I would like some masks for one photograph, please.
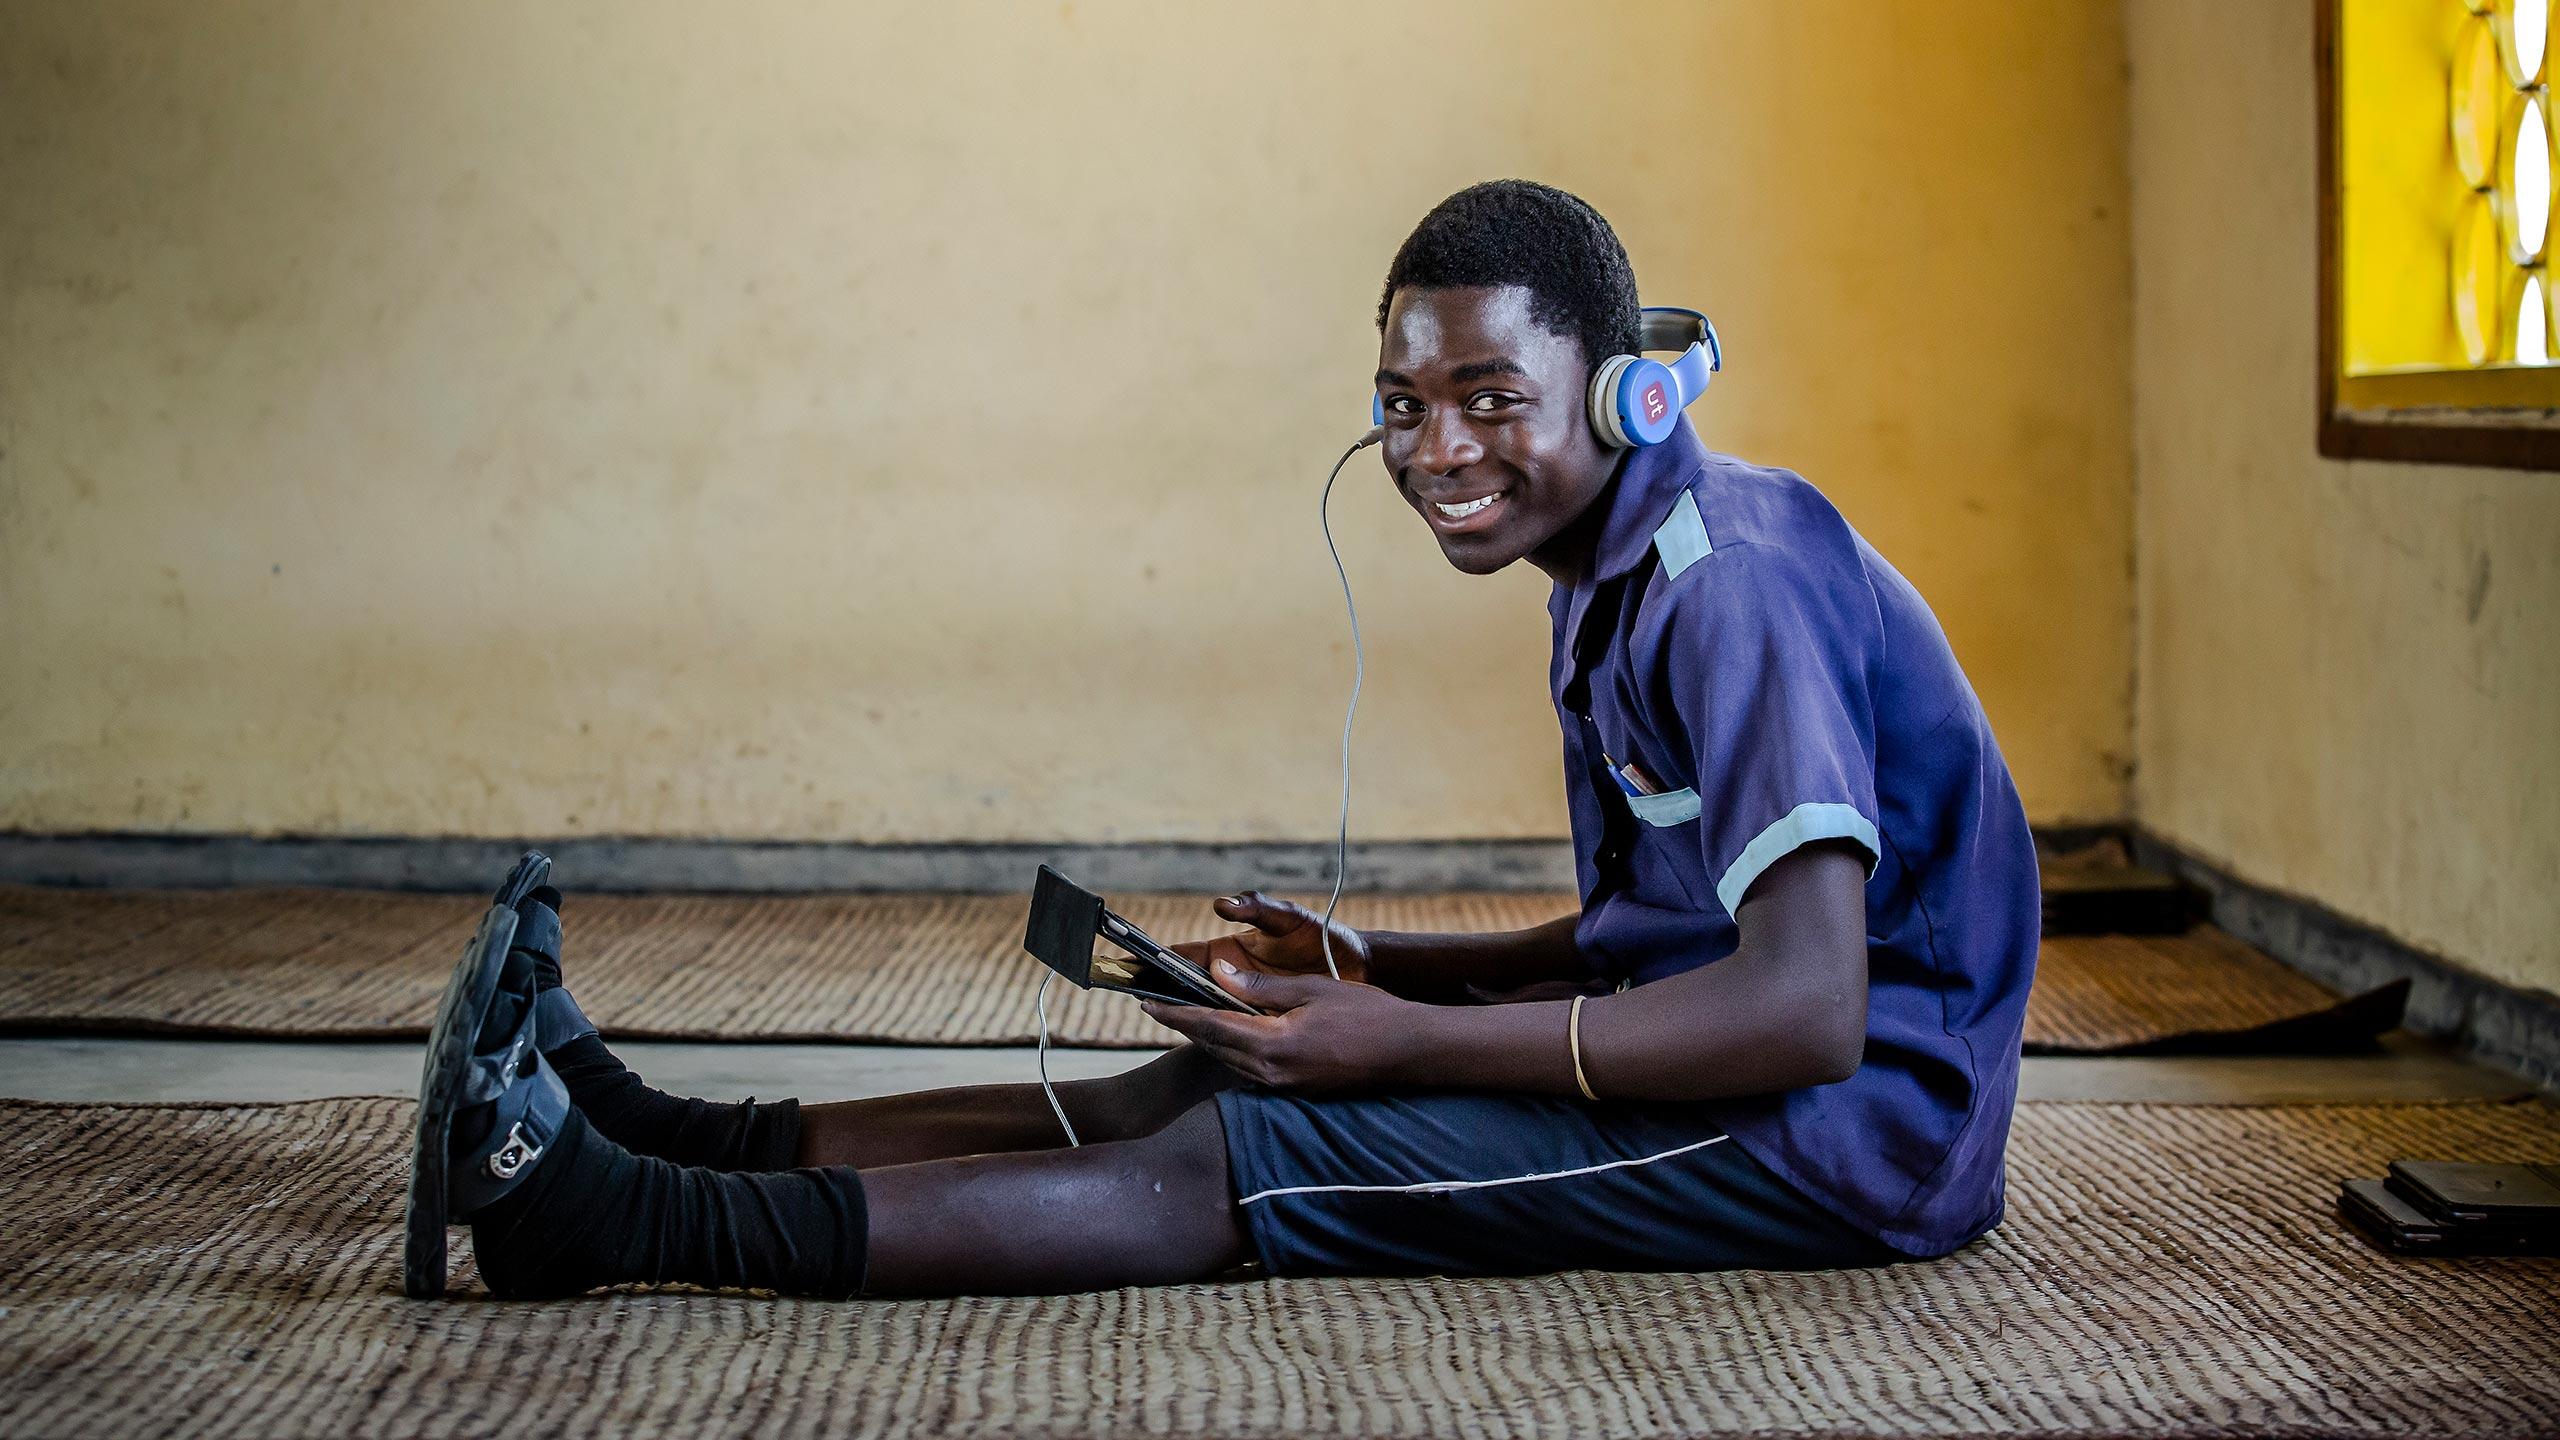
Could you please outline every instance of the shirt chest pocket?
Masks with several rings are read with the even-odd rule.
[[[1663,828],[1678,826],[1698,818],[1702,808],[1700,798],[1695,790],[1685,788],[1676,791],[1627,797],[1628,807],[1640,821],[1649,826]]]
[[[1636,820],[1629,838],[1627,866],[1630,896],[1640,903],[1667,910],[1694,910],[1704,908],[1703,881],[1704,860],[1700,830],[1701,798],[1693,787],[1631,795],[1621,786],[1616,797]],[[1653,763],[1639,758],[1633,768],[1657,785],[1665,772]],[[1614,754],[1641,753],[1635,745]]]
[[[1628,858],[1631,896],[1641,903],[1668,910],[1692,911],[1706,908],[1702,883],[1704,864],[1700,823],[1701,801],[1694,790],[1684,789],[1652,795],[1622,797],[1638,823],[1632,827]]]

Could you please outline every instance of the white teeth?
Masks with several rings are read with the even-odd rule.
[[[1434,503],[1436,509],[1445,516],[1452,519],[1461,518],[1480,512],[1500,497],[1497,493],[1459,504]]]

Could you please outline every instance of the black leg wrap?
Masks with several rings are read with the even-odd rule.
[[[539,1045],[577,1107],[603,1135],[637,1154],[716,1169],[749,1172],[788,1169],[796,1163],[799,1131],[798,1101],[717,1103],[671,1095],[648,1086],[614,1056],[561,983],[561,957],[564,941],[559,891],[545,886],[529,889],[515,907],[518,919],[513,945],[531,963],[536,986]]]
[[[607,1137],[639,1154],[719,1170],[752,1172],[790,1169],[796,1164],[800,1126],[798,1100],[722,1103],[674,1096],[652,1088],[614,1056],[598,1035],[588,1033],[548,1053],[547,1060],[559,1072],[579,1110]]]
[[[504,1298],[559,1298],[607,1285],[680,1283],[838,1299],[860,1294],[866,1269],[867,1218],[859,1176],[847,1166],[754,1174],[727,1174],[629,1153],[574,1113],[550,1154],[524,1185],[473,1217],[474,1247],[483,1281]]]

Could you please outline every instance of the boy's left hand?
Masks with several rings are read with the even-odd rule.
[[[1316,1093],[1369,1089],[1395,1078],[1397,1067],[1409,1056],[1412,1013],[1422,1008],[1374,986],[1317,975],[1274,975],[1242,970],[1220,960],[1212,969],[1213,978],[1227,991],[1266,1014],[1249,1015],[1204,1007],[1143,1002],[1142,1009],[1158,1022],[1185,1035],[1243,1079],[1269,1088]]]

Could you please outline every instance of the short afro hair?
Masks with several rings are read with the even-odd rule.
[[[1376,321],[1383,332],[1392,298],[1403,289],[1520,286],[1531,292],[1533,317],[1553,333],[1578,339],[1591,368],[1613,355],[1637,353],[1642,335],[1637,287],[1626,252],[1608,222],[1586,202],[1560,189],[1526,180],[1508,179],[1475,184],[1445,199],[1427,213],[1398,249],[1385,279]]]

